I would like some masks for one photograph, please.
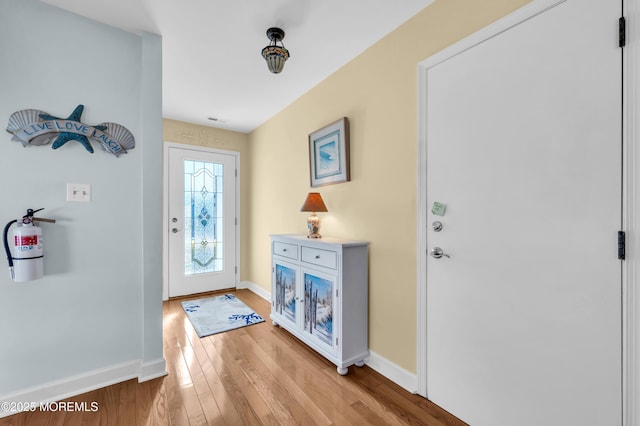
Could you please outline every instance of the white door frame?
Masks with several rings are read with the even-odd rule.
[[[235,183],[236,203],[235,208],[236,214],[235,239],[235,248],[236,264],[238,271],[235,275],[235,288],[239,285],[240,257],[240,153],[236,151],[232,151],[170,142],[164,142],[163,153],[163,252],[162,256],[163,296],[163,300],[168,300],[169,296],[168,292],[169,268],[169,234],[170,230],[169,221],[169,161],[169,149],[174,148],[194,151],[234,156],[236,165],[236,176]]]
[[[637,147],[640,140],[640,76],[636,75],[640,69],[640,48],[637,42],[640,17],[640,0],[625,0],[624,14],[627,19],[627,43],[625,49],[624,77],[623,148],[625,159],[623,166],[623,229],[626,233],[627,247],[626,259],[623,263],[622,280],[623,293],[622,300],[622,317],[623,355],[622,366],[623,426],[640,426],[640,323],[640,279],[637,275],[640,268],[640,232],[640,219],[636,217],[640,209],[640,151]],[[416,338],[417,358],[417,393],[428,398],[427,379],[427,341],[426,336],[427,322],[426,282],[428,209],[426,204],[427,106],[427,70],[435,65],[509,29],[566,0],[534,0],[523,7],[451,46],[426,59],[418,64],[418,114],[417,251],[417,334]],[[612,22],[612,43],[615,42],[616,23]]]

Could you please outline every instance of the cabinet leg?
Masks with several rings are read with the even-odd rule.
[[[337,367],[337,370],[338,374],[345,376],[348,372],[348,368],[345,368]]]
[[[364,361],[360,360],[362,361],[358,361],[354,364],[358,367],[363,367],[365,365]]]

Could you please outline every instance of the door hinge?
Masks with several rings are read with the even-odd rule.
[[[238,272],[238,268],[236,265],[235,267],[235,272],[236,276]]]
[[[626,244],[625,232],[623,231],[618,231],[618,259],[621,260],[625,260]]]
[[[338,296],[338,289],[336,289],[336,299]]]
[[[336,336],[335,343],[337,347],[338,345],[338,339]]]
[[[620,17],[619,20],[619,47],[623,48],[626,44],[626,20],[624,17]]]

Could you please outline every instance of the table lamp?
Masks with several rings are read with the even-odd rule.
[[[308,194],[306,199],[300,211],[313,213],[307,218],[308,233],[307,238],[322,238],[319,233],[320,225],[320,218],[316,214],[316,212],[328,212],[327,208],[320,194],[321,193],[313,192]]]

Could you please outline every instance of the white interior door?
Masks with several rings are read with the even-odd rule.
[[[178,147],[169,147],[168,152],[168,215],[167,232],[168,238],[168,295],[171,297],[236,287],[237,267],[236,242],[236,201],[237,195],[236,182],[237,156],[233,154]]]
[[[622,4],[611,0],[567,0],[504,32],[427,69],[426,141],[427,163],[428,248],[441,247],[449,257],[427,257],[427,398],[474,426],[579,425],[621,425],[621,266],[617,256],[617,233],[621,225],[621,50],[617,45],[617,24]],[[431,213],[434,202],[446,204],[444,216]],[[437,233],[430,224],[440,220],[443,228]]]

